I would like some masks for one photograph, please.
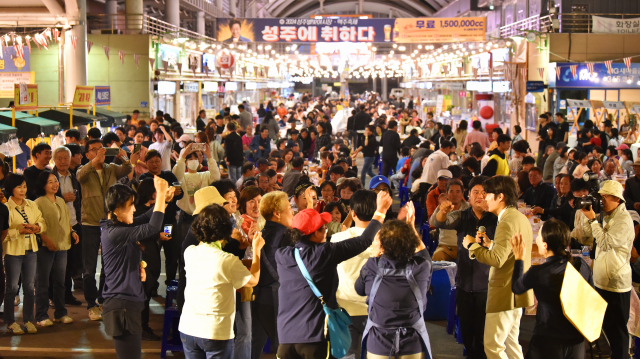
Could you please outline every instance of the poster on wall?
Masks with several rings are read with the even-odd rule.
[[[174,71],[179,71],[178,64],[181,60],[181,51],[179,48],[168,45],[162,44],[159,45],[159,49],[158,53],[159,61],[167,61],[168,65],[167,69]],[[159,63],[159,68],[163,68],[162,63]]]
[[[3,46],[1,50],[3,52],[3,56],[0,57],[0,73],[7,72],[30,72],[30,51],[24,51],[23,56],[25,58],[20,58],[17,54],[14,46]],[[13,93],[13,86],[11,89]]]
[[[14,85],[22,83],[33,84],[35,79],[35,72],[0,72],[0,98],[14,98]]]
[[[403,18],[395,19],[393,31],[393,41],[401,43],[435,43],[465,41],[484,41],[486,29],[486,17],[465,17],[463,18]]]

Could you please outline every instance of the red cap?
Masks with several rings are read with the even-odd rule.
[[[331,214],[327,212],[319,213],[313,209],[306,209],[299,212],[294,216],[293,221],[292,227],[301,231],[304,235],[308,235],[320,229],[324,225],[328,223],[332,220]]]

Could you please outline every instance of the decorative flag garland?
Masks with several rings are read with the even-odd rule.
[[[526,80],[527,78],[528,73],[528,69],[526,68],[520,68],[520,75],[521,73],[522,80]]]
[[[73,46],[74,50],[76,49],[77,36],[73,35],[70,35],[70,39]]]
[[[623,58],[623,61],[629,71],[631,70],[631,57],[627,57]]]
[[[538,68],[539,76],[540,74],[541,79],[544,79],[545,68],[543,67],[539,67],[541,68]]]
[[[593,76],[594,66],[596,64],[592,63],[587,63],[586,65],[591,76],[592,74]]]
[[[24,49],[23,45],[19,44],[15,44],[17,45],[14,45],[15,50],[17,55],[20,59],[24,60]]]
[[[612,65],[613,61],[611,60],[606,60],[608,61],[604,61],[605,65],[607,69],[608,74],[611,75],[612,71]]]
[[[109,61],[109,48],[108,46],[104,46],[103,44],[103,48],[106,56]]]
[[[555,68],[557,79],[559,79],[561,74],[561,67],[558,66]]]
[[[139,64],[140,56],[139,54],[134,54],[133,57],[134,55],[134,60],[137,68],[139,68]]]
[[[571,71],[571,72],[574,79],[576,78],[577,66],[578,65],[571,65],[569,66]]]
[[[125,52],[123,50],[119,50],[118,52],[121,63],[124,64],[124,62]]]
[[[155,59],[153,58],[149,58],[149,62],[152,69],[154,68]]]
[[[91,48],[93,44],[93,42],[89,41],[85,42],[87,43],[87,54],[89,54],[91,50]]]

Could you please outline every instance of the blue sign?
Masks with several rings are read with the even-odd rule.
[[[527,81],[526,84],[526,91],[529,92],[543,92],[544,90],[544,82],[542,81]]]
[[[610,75],[604,63],[594,63],[594,67],[593,74],[590,74],[586,63],[553,63],[549,65],[548,73],[549,75],[549,88],[627,88],[640,89],[640,63],[631,63],[631,67],[629,70],[624,63],[613,63]],[[570,65],[577,65],[575,77],[572,75]],[[557,65],[561,68],[559,78],[556,74]]]
[[[95,105],[98,106],[106,105],[110,105],[110,86],[95,86]]]
[[[559,109],[567,109],[567,101],[563,99],[559,101]]]
[[[4,46],[0,51],[2,51],[3,55],[0,59],[0,72],[30,72],[30,53],[28,47],[24,46],[24,53],[23,55],[24,59],[20,59],[17,55],[16,50],[14,46]]]
[[[148,102],[146,101],[141,101],[140,103],[140,107],[145,108],[149,107],[148,106]]]

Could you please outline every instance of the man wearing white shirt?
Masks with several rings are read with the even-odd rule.
[[[161,171],[171,171],[171,165],[170,161],[172,144],[172,139],[163,126],[158,126],[155,133],[156,142],[149,146],[149,150],[153,149],[159,152],[162,160]]]
[[[421,183],[427,183],[429,188],[435,183],[437,179],[437,175],[438,171],[447,169],[451,164],[449,157],[449,153],[455,149],[453,143],[447,140],[443,140],[440,149],[431,154],[427,159],[421,178]]]
[[[336,299],[339,305],[347,311],[351,317],[351,324],[349,328],[351,334],[352,340],[351,346],[345,358],[356,359],[360,357],[362,337],[368,317],[368,307],[366,301],[366,297],[358,295],[355,290],[354,285],[360,274],[361,269],[371,256],[371,247],[358,255],[348,260],[341,262],[337,267],[339,282],[336,294]],[[371,220],[376,210],[376,200],[377,196],[375,192],[364,190],[358,190],[351,196],[351,215],[355,223],[355,227],[349,228],[348,230],[334,234],[331,238],[332,243],[338,242],[362,235],[365,229]]]

